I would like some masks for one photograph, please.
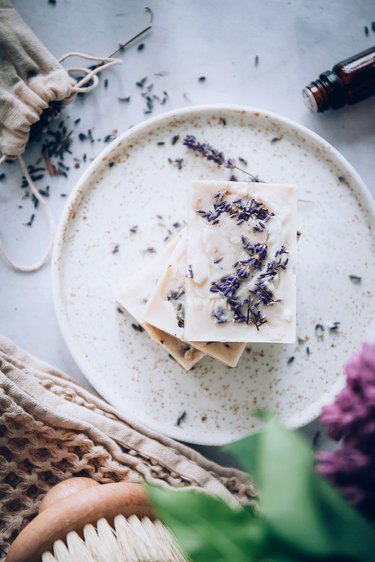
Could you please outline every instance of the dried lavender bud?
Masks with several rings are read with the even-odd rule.
[[[129,97],[118,97],[118,101],[122,102],[129,103],[131,99],[131,96],[127,96]]]
[[[134,331],[136,331],[140,333],[144,331],[144,328],[139,324],[132,323],[131,326],[132,327]]]
[[[176,166],[178,170],[181,170],[183,167],[183,158],[177,158],[173,160],[172,159],[168,157],[168,162],[172,165]]]
[[[178,326],[179,327],[183,328],[184,327],[185,313],[184,307],[182,303],[178,303],[177,307],[176,308],[176,315]]]
[[[329,332],[337,332],[339,329],[340,325],[340,321],[336,321],[329,325],[328,328]]]
[[[204,76],[200,76],[198,79],[199,82],[204,82],[206,81],[206,77]]]
[[[222,324],[227,322],[227,314],[225,310],[221,307],[218,307],[218,308],[214,314],[213,315],[215,319],[218,324]]]
[[[190,263],[188,266],[188,278],[194,278],[194,274],[192,269],[192,265]]]
[[[136,86],[140,88],[143,88],[147,80],[147,77],[145,77],[143,78],[137,82],[136,81]]]
[[[173,300],[178,300],[183,294],[184,296],[185,291],[184,287],[181,287],[176,290],[172,290],[167,296],[167,299],[168,301]]]
[[[356,284],[360,284],[362,280],[363,279],[359,276],[355,275],[349,275],[349,279],[354,283]]]
[[[176,426],[177,424],[178,428],[185,419],[187,415],[187,412],[185,411],[183,411],[178,417],[176,421]]]
[[[255,285],[255,289],[251,292],[259,297],[261,301],[264,305],[270,305],[280,301],[274,299],[274,295],[268,283],[263,281],[264,280],[259,280]]]
[[[177,143],[180,137],[179,135],[174,135],[171,140],[171,144],[174,145]]]
[[[319,338],[323,338],[325,329],[325,327],[323,324],[319,323],[318,322],[315,326],[315,335]]]
[[[294,362],[295,358],[296,357],[292,356],[288,358],[287,363],[289,365]]]
[[[35,219],[35,214],[32,214],[28,222],[23,224],[25,225],[23,226],[27,226],[31,227]]]

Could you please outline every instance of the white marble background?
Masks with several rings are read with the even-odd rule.
[[[154,14],[153,31],[121,55],[123,64],[107,71],[108,87],[104,88],[103,77],[97,90],[83,98],[78,99],[65,110],[71,122],[80,116],[79,132],[93,128],[95,138],[102,138],[116,129],[119,133],[148,117],[144,112],[145,103],[135,82],[146,76],[155,84],[154,93],[168,92],[168,100],[164,106],[155,106],[154,114],[188,105],[208,103],[237,103],[268,109],[308,127],[334,145],[356,169],[375,196],[375,177],[373,164],[375,144],[375,97],[355,106],[319,115],[311,114],[302,103],[301,88],[338,61],[375,44],[375,35],[370,26],[375,19],[374,0],[310,0],[144,0],[57,0],[54,6],[44,0],[14,0],[14,4],[28,24],[54,55],[59,56],[68,51],[75,50],[97,55],[108,55],[149,22],[144,6],[152,8]],[[59,332],[53,308],[49,266],[34,274],[18,274],[0,262],[0,332],[41,358],[68,372],[81,381],[85,380],[71,357]],[[24,226],[34,211],[30,199],[21,200],[24,191],[20,189],[20,173],[16,164],[0,169],[7,176],[0,184],[0,234],[9,251],[19,260],[31,261],[40,254],[46,242],[47,230],[43,216],[38,209],[32,228]],[[71,168],[68,178],[47,178],[39,183],[40,188],[50,185],[50,204],[57,221],[65,202],[60,193],[69,193],[87,165],[81,163],[80,169]],[[75,156],[80,157],[84,151],[92,158],[105,146],[103,142],[81,143],[76,136],[71,147]],[[35,148],[27,151],[26,158],[30,164],[36,161]],[[130,103],[120,103],[117,98],[131,96]],[[305,430],[311,434],[317,428],[314,424]],[[144,50],[137,50],[138,43],[144,43]],[[206,76],[206,82],[198,82],[199,76]],[[165,71],[165,76],[154,76],[159,71]]]

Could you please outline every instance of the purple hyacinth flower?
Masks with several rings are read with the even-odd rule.
[[[375,345],[365,344],[360,353],[355,354],[346,366],[347,381],[345,387],[337,396],[333,404],[323,408],[321,421],[328,426],[328,433],[333,439],[338,440],[342,439],[342,445],[340,449],[330,452],[326,451],[318,453],[318,471],[329,479],[347,498],[352,504],[362,511],[370,520],[375,521]]]

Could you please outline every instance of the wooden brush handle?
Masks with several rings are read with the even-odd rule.
[[[134,483],[121,482],[101,485],[93,485],[86,482],[81,485],[78,480],[89,480],[76,478],[65,481],[56,486],[62,491],[55,495],[53,487],[49,493],[56,496],[56,501],[49,501],[47,495],[39,515],[26,526],[13,543],[7,555],[6,562],[40,562],[42,554],[52,548],[54,542],[59,539],[65,540],[66,535],[71,531],[81,532],[85,525],[91,523],[95,524],[103,516],[111,525],[116,515],[121,514],[127,517],[134,514],[140,518],[145,516],[155,520],[155,516],[142,485]],[[73,493],[62,492],[65,484]],[[75,491],[81,487],[80,491]]]

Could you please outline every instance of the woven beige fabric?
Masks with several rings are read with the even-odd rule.
[[[203,488],[233,504],[248,504],[255,500],[255,490],[247,475],[235,469],[222,467],[208,460],[190,448],[139,425],[130,422],[121,414],[69,377],[29,354],[7,339],[0,336],[0,543],[3,557],[16,535],[37,512],[40,501],[52,485],[71,476],[89,476],[102,483],[124,480],[139,481],[144,478],[155,483],[180,487],[189,486]]]

